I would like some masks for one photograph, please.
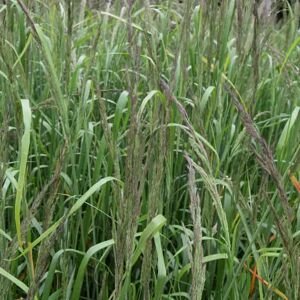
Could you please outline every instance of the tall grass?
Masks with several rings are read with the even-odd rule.
[[[86,1],[7,1],[0,5],[0,126],[0,299],[231,299],[299,299],[300,295],[300,205],[300,163],[299,128],[300,124],[299,43],[298,21],[291,11],[282,25],[260,19],[257,4],[244,0],[202,1],[196,7],[193,1],[117,1],[101,4],[98,10],[89,8]]]

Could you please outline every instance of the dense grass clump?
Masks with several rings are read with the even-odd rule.
[[[0,299],[158,299],[300,299],[300,209],[299,205],[300,179],[300,95],[299,74],[300,40],[297,16],[290,11],[286,19],[279,24],[259,17],[257,1],[236,0],[202,1],[196,7],[194,1],[119,1],[102,5],[100,11],[87,6],[85,1],[17,1],[0,4],[0,184]]]

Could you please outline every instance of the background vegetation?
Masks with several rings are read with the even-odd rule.
[[[290,11],[288,18],[279,24],[258,16],[258,3],[254,1],[224,0],[219,7],[217,1],[203,1],[197,6],[190,0],[180,4],[172,0],[154,4],[143,1],[129,1],[123,6],[120,0],[100,11],[89,10],[83,1],[18,1],[0,5],[0,119],[2,124],[0,134],[0,299],[179,299],[300,299],[300,256],[299,161],[300,94],[299,75],[300,41],[297,16]]]

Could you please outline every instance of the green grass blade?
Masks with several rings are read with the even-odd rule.
[[[165,225],[166,221],[167,221],[165,217],[161,215],[157,215],[159,216],[154,217],[142,233],[140,238],[133,255],[131,262],[131,266],[135,266],[134,265],[143,251],[146,245],[147,240],[152,237]]]
[[[107,240],[109,241],[102,242],[91,247],[84,256],[79,267],[75,281],[71,298],[73,300],[79,300],[80,298],[80,293],[83,282],[84,277],[86,268],[91,257],[98,252],[103,249],[105,249],[113,245],[115,241],[111,240]]]
[[[0,266],[0,275],[4,276],[6,278],[16,285],[17,286],[26,293],[27,293],[29,289],[27,285],[26,285],[18,279],[6,271],[2,268]]]
[[[29,100],[25,99],[21,100],[23,116],[24,129],[24,133],[21,141],[20,160],[19,174],[18,181],[18,185],[15,203],[15,219],[16,229],[19,247],[23,248],[23,244],[21,234],[21,204],[24,193],[24,189],[26,180],[26,170],[29,151],[30,141],[31,119],[31,110]]]

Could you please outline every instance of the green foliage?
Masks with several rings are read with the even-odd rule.
[[[17,0],[0,5],[0,299],[121,299],[300,299],[300,233],[300,207],[299,203],[300,177],[299,112],[300,108],[299,69],[299,36],[296,15],[290,13],[281,25],[257,18],[255,1],[223,0],[219,6],[216,1],[199,1],[201,5],[195,6],[192,0],[180,4],[175,1],[124,1],[114,1],[98,11],[88,7],[85,1],[25,1]]]

